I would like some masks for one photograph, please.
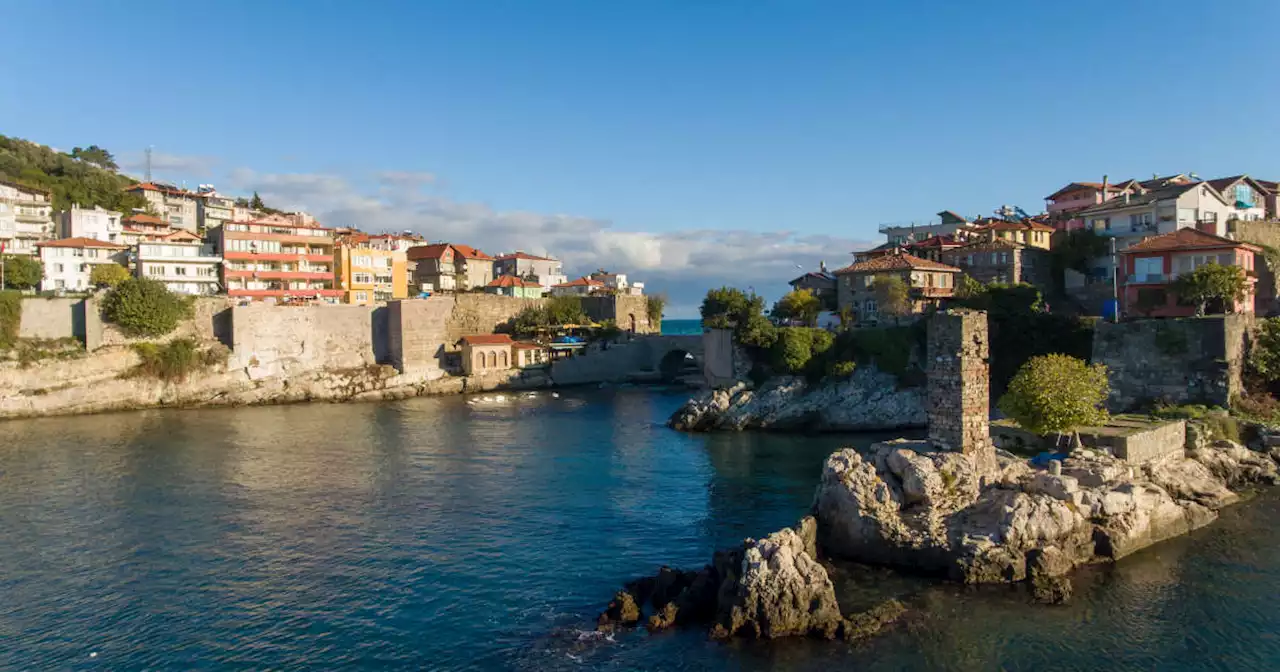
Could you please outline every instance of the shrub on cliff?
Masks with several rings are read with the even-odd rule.
[[[660,331],[663,313],[667,299],[665,295],[650,295],[646,297],[646,312],[650,328],[655,331]]]
[[[227,354],[225,348],[213,348],[202,350],[195,339],[179,338],[164,344],[148,343],[137,343],[132,347],[141,360],[134,374],[172,382],[184,380],[197,371],[225,363]]]
[[[94,265],[90,274],[90,282],[95,286],[101,288],[115,288],[123,282],[131,277],[127,269],[119,264],[112,263],[108,264],[100,264]]]
[[[22,298],[20,292],[8,290],[0,292],[0,349],[7,349],[13,347],[18,342],[22,310]]]
[[[999,409],[1026,429],[1038,434],[1075,432],[1079,427],[1100,425],[1107,421],[1108,415],[1104,406],[1109,390],[1106,367],[1101,365],[1090,365],[1082,360],[1058,353],[1030,358],[1010,381],[1007,392],[999,399]]]
[[[776,328],[776,339],[770,350],[770,364],[777,372],[795,375],[807,374],[812,378],[820,377],[825,371],[820,360],[814,360],[830,349],[834,341],[834,336],[825,330],[805,327]]]
[[[898,276],[879,276],[874,279],[872,287],[877,303],[877,312],[883,316],[896,319],[910,314],[912,310],[909,286]]]
[[[1266,383],[1273,384],[1280,382],[1280,318],[1268,318],[1259,321],[1250,346],[1247,362],[1249,372]]]
[[[186,298],[170,292],[161,281],[143,278],[129,278],[108,293],[103,302],[103,315],[106,320],[119,326],[127,335],[134,336],[156,337],[165,335],[173,331],[181,320],[190,316],[191,302]]]
[[[25,256],[2,256],[0,260],[0,265],[3,265],[4,286],[0,289],[6,289],[27,290],[37,288],[43,276],[43,263],[37,259]]]

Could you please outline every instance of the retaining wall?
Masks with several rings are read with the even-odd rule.
[[[1131,410],[1148,402],[1159,401],[1175,404],[1194,403],[1227,407],[1232,397],[1242,392],[1242,373],[1247,334],[1253,323],[1251,315],[1229,315],[1199,318],[1138,320],[1116,323],[1101,322],[1096,324],[1091,361],[1107,365],[1111,390],[1108,406],[1113,412]]]

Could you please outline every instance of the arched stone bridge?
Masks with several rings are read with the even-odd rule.
[[[610,345],[606,351],[594,349],[576,356],[553,362],[550,372],[551,379],[559,386],[597,382],[623,382],[640,379],[655,380],[670,380],[680,376],[701,372],[704,354],[703,335],[648,335],[640,334]]]

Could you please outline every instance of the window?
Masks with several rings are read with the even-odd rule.
[[[146,271],[147,275],[158,276],[163,276],[165,273],[165,267],[162,265],[148,265]]]
[[[56,263],[58,264],[54,264],[54,269],[55,273],[59,273],[60,274],[64,272],[64,265],[60,263]],[[61,281],[58,282],[61,283]],[[61,286],[61,284],[58,285]]]
[[[1163,274],[1163,257],[1145,257],[1134,259],[1134,274],[1136,277],[1136,281],[1141,282],[1149,279],[1153,276],[1159,276]]]
[[[1152,212],[1130,215],[1130,230],[1134,232],[1150,231],[1154,229]]]
[[[65,289],[65,281],[61,279],[59,279],[55,281],[55,287],[58,289]]]
[[[215,275],[216,268],[212,267],[205,266],[203,267],[197,267],[197,275],[203,277],[210,277]]]
[[[863,308],[863,314],[865,318],[874,318],[877,313],[878,309],[877,303],[875,299],[868,299],[864,301]]]
[[[85,273],[89,272],[89,264],[80,264],[78,269],[80,273]]]
[[[178,265],[174,267],[174,274],[180,276],[187,276],[187,268],[184,266]]]
[[[367,273],[355,273],[351,276],[354,283],[363,284],[370,284],[373,282],[371,274]]]
[[[353,257],[352,261],[352,265],[357,266],[364,267],[368,267],[372,265],[372,261],[370,256],[365,255],[363,256],[357,256]]]
[[[368,296],[367,292],[363,291],[355,292],[355,301],[360,302],[368,302]]]

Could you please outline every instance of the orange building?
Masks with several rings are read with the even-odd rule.
[[[342,290],[344,303],[359,305],[369,305],[408,297],[407,261],[405,251],[378,244],[387,237],[371,237],[361,232],[339,237],[336,244],[334,257],[337,287]]]

